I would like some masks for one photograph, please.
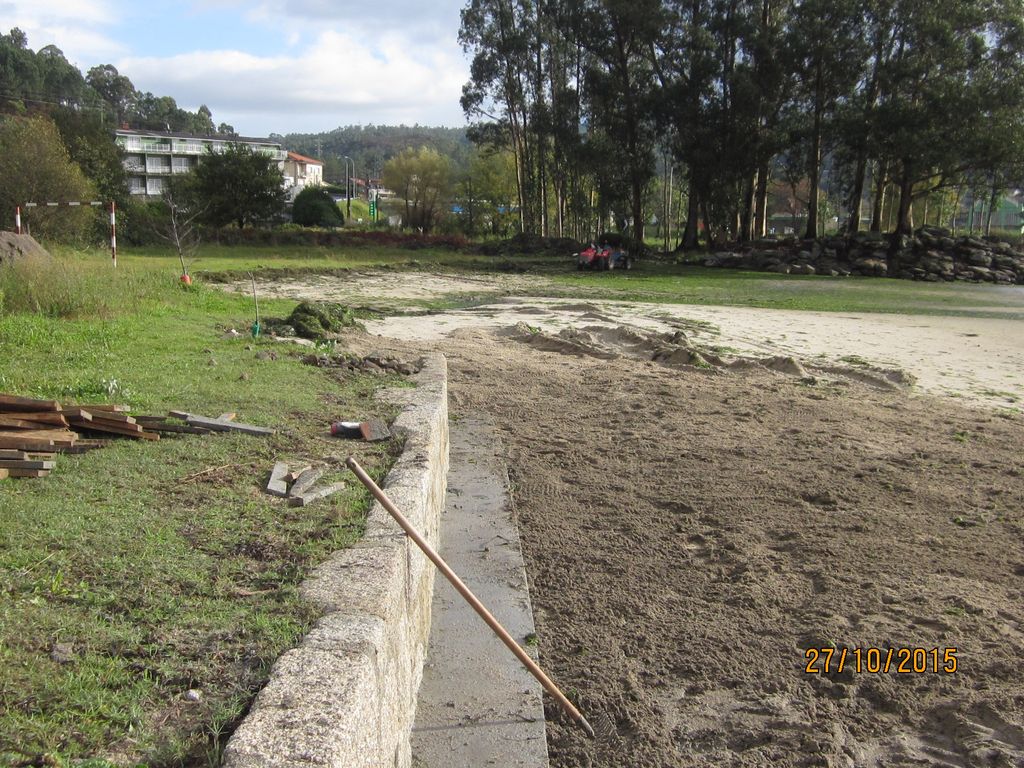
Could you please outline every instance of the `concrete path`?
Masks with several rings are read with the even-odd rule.
[[[419,768],[474,768],[487,765],[527,768],[546,768],[548,763],[541,687],[442,576],[437,576],[434,592],[432,628],[412,736],[413,765]],[[518,532],[510,514],[507,471],[496,453],[497,442],[492,427],[478,418],[464,418],[451,422],[451,451],[447,503],[441,522],[440,550],[443,557],[518,642],[536,657],[527,640],[535,631]]]

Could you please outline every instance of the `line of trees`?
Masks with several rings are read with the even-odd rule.
[[[114,126],[125,122],[139,129],[180,131],[208,135],[235,135],[234,127],[225,123],[215,124],[210,109],[203,104],[194,113],[179,107],[173,98],[138,91],[127,76],[121,75],[113,65],[105,64],[92,67],[85,75],[67,61],[62,51],[54,45],[47,45],[34,52],[29,48],[27,34],[15,27],[7,35],[0,35],[0,112],[11,113],[46,110],[51,107],[62,107],[79,112],[93,112],[99,121],[110,121]]]
[[[519,223],[525,232],[586,237],[613,217],[641,241],[659,159],[667,155],[686,196],[681,247],[697,247],[700,222],[709,240],[750,240],[766,234],[770,186],[784,180],[795,190],[805,184],[808,238],[821,233],[823,170],[846,211],[841,228],[853,234],[868,217],[871,230],[882,231],[885,196],[893,195],[895,235],[907,234],[915,225],[915,203],[944,188],[983,190],[993,198],[1024,180],[1024,10],[1017,0],[682,0],[470,0],[462,12],[460,40],[472,57],[471,77],[464,87],[462,107],[474,124],[470,136],[481,145],[508,148],[514,156]]]

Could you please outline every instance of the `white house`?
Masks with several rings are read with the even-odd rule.
[[[321,186],[323,182],[323,163],[318,160],[304,156],[294,152],[288,151],[283,163],[284,184],[289,200],[293,200],[306,186]]]

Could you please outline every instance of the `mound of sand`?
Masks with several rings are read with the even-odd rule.
[[[855,381],[879,389],[896,389],[911,388],[915,383],[914,377],[902,370],[871,367],[867,369],[840,365],[811,365],[792,356],[782,355],[769,357],[741,356],[723,357],[692,344],[685,333],[679,331],[667,333],[649,332],[634,328],[599,326],[568,327],[554,335],[521,322],[497,334],[528,344],[538,350],[580,357],[589,357],[607,360],[619,358],[656,362],[663,366],[675,368],[699,368],[716,372],[766,370],[811,382],[821,379],[843,382]]]
[[[17,259],[27,257],[50,258],[50,254],[36,241],[29,235],[20,235],[10,232],[0,232],[0,264]]]

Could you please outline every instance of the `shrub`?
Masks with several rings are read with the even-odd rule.
[[[292,216],[294,223],[304,226],[335,227],[344,225],[344,218],[328,192],[320,187],[305,187],[296,197],[293,204]]]

